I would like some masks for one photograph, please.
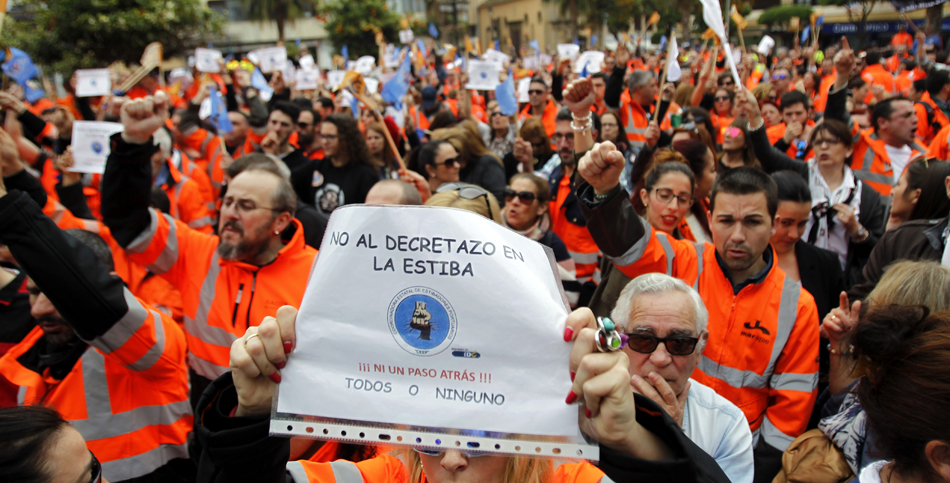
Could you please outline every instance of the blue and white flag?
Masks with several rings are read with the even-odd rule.
[[[808,39],[811,31],[811,27],[810,25],[806,25],[803,30],[802,29],[800,43],[804,45],[805,44],[807,43],[807,39]]]
[[[402,106],[402,100],[408,92],[411,75],[411,61],[407,51],[402,63],[393,78],[386,82],[381,93],[382,98],[388,103],[393,105],[396,109],[401,110]]]
[[[513,75],[511,69],[509,69],[507,77],[505,81],[497,86],[495,90],[495,96],[502,114],[506,116],[510,116],[515,115],[518,111],[518,104],[515,95],[515,89],[513,81]]]
[[[345,60],[349,60],[348,47],[348,45],[344,45],[341,50],[341,54],[340,54],[344,59]]]
[[[428,30],[431,37],[436,38],[440,37],[439,36],[439,32],[433,23],[430,22],[428,26]]]
[[[16,81],[20,85],[24,87],[26,100],[30,102],[35,102],[45,96],[45,93],[40,86],[39,82],[34,79],[39,73],[30,56],[23,51],[14,47],[9,47],[10,56],[7,59],[4,52],[2,60],[3,61],[2,68],[3,73]]]
[[[212,112],[209,119],[213,125],[215,125],[219,135],[233,131],[233,126],[228,116],[226,104],[221,98],[213,84],[210,89],[211,108]]]
[[[262,100],[266,102],[270,100],[273,94],[273,90],[268,83],[259,69],[256,66],[251,78],[251,86],[258,90]]]

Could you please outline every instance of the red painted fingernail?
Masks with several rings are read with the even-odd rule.
[[[591,413],[590,409],[585,409],[585,415],[588,419],[591,418],[592,418],[592,411]]]
[[[281,378],[280,373],[276,372],[271,374],[267,377],[276,384],[278,384],[281,382]]]
[[[284,362],[281,362],[274,364],[277,369],[283,369],[285,366],[286,365],[286,361],[282,361]]]
[[[578,396],[575,392],[571,391],[570,391],[566,399],[566,404],[569,404],[568,405],[572,404],[577,400]]]
[[[293,348],[293,344],[290,342],[285,342],[283,345],[285,353],[285,354],[289,354],[292,350]]]
[[[576,372],[572,371],[571,370],[570,375],[572,383],[574,381],[576,376]]]
[[[572,328],[571,327],[567,327],[564,332],[564,333],[563,337],[565,342],[569,342],[572,340],[573,332],[574,332]]]

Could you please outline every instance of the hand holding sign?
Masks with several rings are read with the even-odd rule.
[[[230,357],[230,365],[238,398],[238,406],[234,416],[242,417],[266,415],[270,413],[273,397],[281,378],[279,370],[284,367],[296,341],[295,326],[297,310],[289,306],[283,306],[277,310],[276,317],[266,317],[258,327],[249,327],[244,336],[232,342]]]

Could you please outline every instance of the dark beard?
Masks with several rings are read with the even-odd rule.
[[[269,247],[270,238],[265,237],[257,241],[250,241],[244,239],[236,244],[227,243],[222,240],[219,241],[219,245],[217,251],[220,258],[224,260],[235,260],[252,261],[265,252]],[[245,234],[242,228],[241,235]]]
[[[57,316],[46,316],[36,319],[36,323],[39,324],[44,322],[55,323],[62,325],[68,329],[59,333],[44,333],[44,338],[48,346],[53,349],[59,348],[71,344],[78,340],[78,337],[75,332],[63,319]]]

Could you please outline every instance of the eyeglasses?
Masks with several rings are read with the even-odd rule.
[[[312,125],[307,123],[299,122],[295,125],[300,128],[303,129],[307,129],[311,127]]]
[[[724,131],[724,133],[727,137],[736,138],[743,134],[741,130],[741,129],[734,127],[727,127]]]
[[[614,123],[601,123],[602,127],[611,127],[615,128],[618,127],[618,124]]]
[[[527,191],[516,192],[511,189],[506,189],[504,193],[505,194],[506,202],[509,203],[513,201],[516,196],[520,201],[525,204],[531,204],[538,198],[534,193]]]
[[[491,118],[498,116],[503,116],[503,114],[501,112],[497,111],[492,111],[490,115]]]
[[[422,448],[412,448],[415,452],[429,456],[440,457],[445,454],[445,450],[434,450]],[[459,450],[460,453],[467,458],[472,458],[486,456],[490,454],[489,452],[475,451],[463,450]]]
[[[836,138],[829,137],[827,138],[818,138],[813,140],[812,145],[815,147],[819,147],[823,145],[830,147],[835,146],[841,143],[841,140]]]
[[[545,93],[545,91],[543,90],[530,90],[528,91],[529,95],[541,95]]]
[[[730,97],[728,96],[718,96],[713,99],[717,102],[725,101],[730,99]]]
[[[734,81],[731,77],[721,81],[719,85],[722,87],[726,87],[730,86],[735,85]]]
[[[90,483],[102,483],[102,470],[101,465],[93,452],[89,451],[92,459],[91,464],[91,474]]]
[[[685,194],[677,195],[674,194],[673,190],[666,188],[656,188],[658,189],[651,188],[656,194],[657,199],[662,203],[668,204],[675,198],[676,198],[680,206],[690,207],[693,203],[693,197]]]
[[[338,135],[328,135],[318,134],[318,137],[325,140],[329,140],[332,141],[337,139],[338,137]]]
[[[787,78],[788,78],[788,76],[784,74],[776,74],[772,76],[773,81],[774,80],[783,80]]]
[[[270,207],[258,206],[253,200],[243,199],[239,200],[231,197],[226,197],[222,202],[222,208],[229,208],[233,205],[235,205],[238,212],[242,215],[252,211],[261,209],[266,210],[275,211],[275,209]]]
[[[448,168],[452,168],[458,165],[458,157],[454,157],[456,158],[449,158],[440,163],[438,162],[432,163],[437,166],[441,166],[444,165]]]
[[[556,133],[551,136],[552,142],[557,143],[561,141],[561,140],[565,140],[569,142],[574,142],[575,138],[574,133],[564,134],[560,133]]]
[[[665,345],[666,349],[669,354],[683,356],[693,354],[699,339],[698,337],[692,337],[678,336],[662,338],[645,334],[631,333],[627,335],[629,339],[627,345],[632,351],[645,354],[652,354],[661,342]]]
[[[546,143],[542,141],[543,142],[539,142],[535,143],[535,142],[530,143],[532,146],[534,150],[539,151],[539,152],[544,150],[545,146]]]
[[[478,186],[458,183],[453,182],[441,185],[436,191],[438,193],[449,191],[458,191],[460,197],[464,199],[473,200],[483,196],[485,197],[485,201],[489,214],[488,218],[494,220],[492,207],[488,198],[488,191]]]

